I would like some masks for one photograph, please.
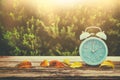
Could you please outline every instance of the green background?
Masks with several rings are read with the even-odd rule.
[[[81,42],[79,39],[79,35],[80,35],[82,31],[84,31],[86,27],[93,26],[98,26],[102,28],[102,30],[104,30],[107,35],[107,40],[105,41],[108,47],[110,56],[120,56],[120,5],[120,1],[118,0],[96,0],[100,2],[97,2],[79,3],[68,5],[55,5],[45,3],[43,4],[37,4],[32,0],[0,0],[0,55],[8,55],[29,56],[75,56],[79,55],[78,50]],[[93,32],[97,30],[91,30]],[[39,1],[43,1],[45,0],[41,0]],[[106,1],[105,3],[103,2]]]

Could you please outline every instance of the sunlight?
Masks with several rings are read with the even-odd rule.
[[[29,0],[27,1],[37,6],[43,5],[50,6],[62,6],[60,7],[69,6],[75,4],[79,2],[85,1],[83,0]]]
[[[100,6],[105,5],[108,7],[114,3],[116,1],[112,0],[23,0],[23,3],[30,5],[38,6],[39,7],[43,5],[45,6],[52,7],[61,7],[70,6],[78,4],[85,4],[94,6],[97,5],[102,5]]]
[[[78,51],[80,40],[79,41],[79,36],[86,27],[93,26],[101,27],[104,32],[105,30],[105,34],[109,35],[109,39],[107,43],[113,43],[108,46],[111,47],[111,55],[114,55],[113,53],[117,53],[115,55],[117,55],[119,49],[115,47],[118,46],[119,48],[119,43],[118,38],[119,40],[120,22],[120,0],[0,0],[0,34],[1,37],[0,40],[3,46],[1,47],[0,45],[0,50],[2,53],[2,55],[15,55],[22,56],[20,55],[27,56],[29,55],[34,56],[32,55],[41,56],[46,56],[53,55],[60,56],[65,55],[63,56],[68,56],[78,55]],[[97,33],[99,31],[95,30],[90,30],[87,32],[93,32]],[[116,39],[112,39],[113,36]]]
[[[68,5],[75,4],[79,1],[82,1],[80,0],[54,0],[54,4],[55,3],[62,6]]]

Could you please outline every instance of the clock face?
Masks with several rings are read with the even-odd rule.
[[[80,56],[84,62],[90,65],[97,65],[104,61],[106,58],[108,53],[108,49],[106,45],[103,40],[99,39],[101,38],[93,37],[89,37],[91,38],[88,38],[81,43],[79,50]]]

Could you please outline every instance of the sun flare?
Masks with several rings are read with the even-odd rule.
[[[21,0],[25,5],[29,5],[30,7],[33,6],[36,8],[36,11],[37,9],[39,14],[39,11],[44,11],[44,13],[47,12],[51,11],[55,12],[61,9],[65,9],[64,10],[68,9],[72,9],[76,7],[78,5],[83,6],[81,5],[88,6],[95,8],[98,6],[103,7],[106,9],[107,8],[114,8],[115,4],[116,4],[114,0]]]
[[[68,6],[66,7],[70,6],[68,7],[78,4],[85,4],[94,6],[98,5],[102,5],[100,6],[105,5],[108,7],[114,3],[116,1],[112,0],[23,0],[23,2],[24,4],[33,5],[38,7],[42,6],[53,7],[64,7]],[[21,0],[21,1],[22,1],[22,0]]]

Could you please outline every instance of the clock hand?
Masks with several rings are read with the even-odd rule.
[[[91,47],[91,52],[94,53],[94,41],[95,40],[91,41],[92,49]]]
[[[97,50],[102,48],[102,45],[101,47],[94,49],[92,49],[92,51],[94,54]]]
[[[93,50],[94,48],[94,41],[93,39],[92,48]]]
[[[93,53],[96,52],[95,48],[95,44],[97,44],[93,39],[92,47],[92,51]]]
[[[94,51],[96,52],[97,50],[102,48],[102,46],[100,47],[95,49]]]

